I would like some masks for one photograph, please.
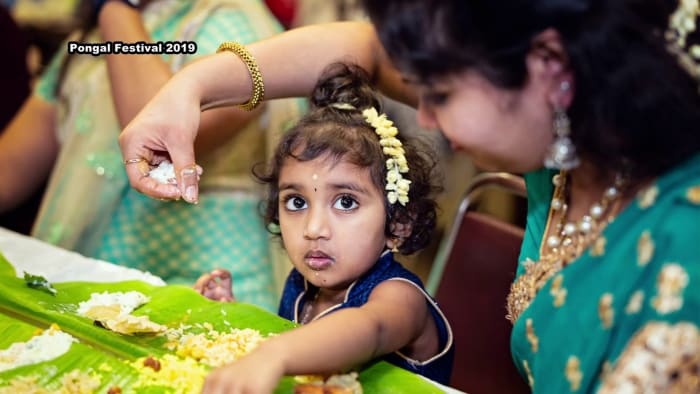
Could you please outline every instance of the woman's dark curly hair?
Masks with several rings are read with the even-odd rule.
[[[437,78],[468,69],[475,70],[496,86],[507,89],[518,89],[524,85],[528,75],[525,61],[535,36],[550,27],[560,33],[575,80],[576,91],[569,112],[572,128],[572,139],[580,155],[596,165],[604,174],[626,169],[634,181],[657,176],[700,151],[700,97],[697,83],[668,51],[664,36],[670,15],[676,9],[679,0],[543,0],[475,1],[453,0],[365,0],[364,4],[389,55],[401,70],[427,82]],[[696,33],[688,37],[688,47],[699,41]]]
[[[268,199],[263,206],[266,224],[271,228],[270,224],[279,225],[279,175],[286,159],[291,158],[301,161],[310,161],[325,155],[336,163],[343,160],[362,168],[368,168],[373,184],[385,195],[387,169],[385,163],[387,159],[379,143],[379,138],[372,126],[368,124],[362,114],[363,110],[372,107],[381,112],[380,103],[369,82],[366,72],[354,65],[336,63],[327,68],[313,91],[311,99],[312,108],[294,127],[287,131],[277,148],[267,168],[256,167],[253,172],[254,176],[269,187]],[[392,224],[410,224],[411,231],[409,237],[404,237],[399,252],[409,254],[424,248],[430,240],[435,226],[437,209],[434,194],[441,189],[436,180],[436,163],[432,151],[424,144],[417,141],[408,141],[399,134],[410,171],[402,176],[410,181],[409,202],[404,206],[398,203],[391,204],[385,199],[386,214],[385,233],[388,237],[396,237],[391,231]],[[349,104],[351,109],[339,109],[337,104]],[[276,234],[280,232],[270,230]]]

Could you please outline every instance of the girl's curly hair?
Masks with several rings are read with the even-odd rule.
[[[386,196],[386,158],[374,129],[361,114],[364,109],[374,107],[380,112],[380,101],[370,85],[366,72],[357,66],[339,63],[334,63],[326,69],[311,95],[312,108],[299,122],[284,135],[277,148],[273,157],[264,169],[257,165],[253,171],[254,176],[269,187],[269,193],[263,207],[267,229],[279,226],[279,191],[278,184],[280,172],[285,160],[290,157],[300,161],[310,161],[326,155],[334,163],[344,160],[362,168],[368,168],[374,185]],[[385,233],[387,237],[397,237],[391,230],[394,224],[410,225],[410,235],[404,238],[398,250],[404,254],[410,254],[424,248],[429,242],[435,227],[437,205],[433,196],[441,190],[436,173],[436,162],[432,151],[426,144],[415,140],[409,141],[400,135],[410,171],[403,176],[410,181],[409,200],[405,206],[398,203],[391,204],[385,199],[386,214]],[[278,230],[270,230],[274,234],[281,235]]]

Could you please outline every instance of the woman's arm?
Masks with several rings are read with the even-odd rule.
[[[194,62],[179,72],[170,80],[125,129],[120,138],[124,159],[143,158],[150,160],[157,154],[167,153],[179,171],[195,162],[192,146],[200,120],[200,110],[246,102],[251,97],[252,85],[249,73],[244,63],[234,53],[224,52]],[[315,85],[319,76],[326,66],[337,61],[353,62],[367,70],[380,89],[390,96],[412,104],[416,104],[416,97],[411,89],[403,83],[397,70],[393,68],[379,42],[373,27],[365,22],[339,22],[295,29],[248,46],[249,51],[255,58],[263,77],[266,99],[309,95]],[[171,185],[160,185],[139,172],[138,166],[128,166],[127,171],[132,186],[144,193],[155,197],[178,198],[190,184],[181,180],[178,188]]]
[[[371,24],[363,22],[340,22],[302,27],[247,46],[250,52],[256,60],[262,74],[265,85],[265,99],[301,96],[307,96],[312,90],[326,66],[336,61],[353,62],[368,71],[377,84],[378,88],[391,97],[410,104],[415,104],[416,100],[411,90],[401,82],[400,74],[390,63],[381,45]],[[239,104],[250,99],[252,85],[245,65],[231,51],[216,55],[221,59],[194,64],[188,71],[187,78],[192,78],[197,89],[194,93],[204,109],[225,105]]]
[[[283,375],[335,373],[357,366],[374,358],[400,349],[414,341],[423,331],[427,321],[431,318],[424,296],[413,285],[400,281],[386,281],[377,287],[366,304],[359,308],[351,308],[332,313],[304,326],[266,340],[250,354],[230,364],[211,373],[207,379],[203,391],[210,394],[227,392],[268,393],[272,392]]]
[[[26,101],[0,136],[0,176],[2,187],[0,187],[0,212],[4,212],[15,207],[31,195],[42,183],[47,177],[55,162],[59,150],[59,146],[55,132],[55,109],[53,105],[33,94]]]

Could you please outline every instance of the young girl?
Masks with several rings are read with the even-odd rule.
[[[429,155],[397,139],[397,130],[385,116],[377,114],[378,101],[359,68],[337,64],[329,69],[314,90],[312,101],[315,108],[284,136],[265,174],[256,171],[256,176],[270,187],[265,221],[279,229],[287,252],[294,266],[287,280],[280,305],[280,315],[304,326],[268,340],[249,355],[212,373],[206,380],[204,392],[272,392],[282,375],[338,372],[380,357],[392,363],[442,383],[447,383],[452,368],[453,346],[451,329],[443,314],[423,289],[420,279],[394,260],[394,252],[412,253],[427,245],[435,224],[436,204],[430,196],[437,188],[432,184],[434,164]]]

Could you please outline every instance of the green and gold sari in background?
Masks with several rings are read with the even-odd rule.
[[[601,233],[594,249],[590,247],[577,259],[553,275],[515,322],[511,340],[514,361],[535,393],[606,393],[629,392],[699,393],[700,387],[700,155],[696,155],[660,177],[638,194]],[[553,191],[552,172],[543,170],[526,176],[529,205],[528,221],[517,275],[524,274],[524,261],[538,261]]]

